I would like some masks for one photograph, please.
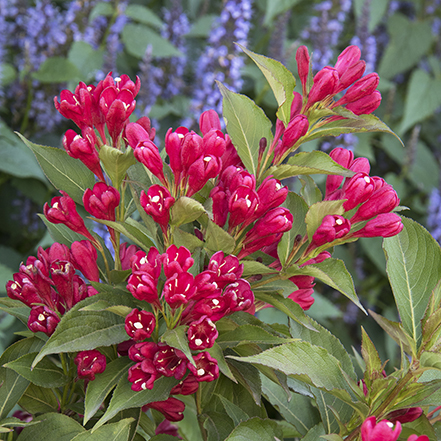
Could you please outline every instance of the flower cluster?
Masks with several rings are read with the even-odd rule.
[[[73,242],[70,249],[65,245],[55,243],[45,250],[40,247],[36,257],[30,256],[25,263],[20,264],[19,272],[13,275],[13,281],[9,281],[6,286],[8,296],[12,299],[19,300],[31,308],[28,324],[29,329],[34,332],[43,332],[49,336],[53,333],[62,315],[80,301],[98,292],[84,281],[75,271],[79,270],[89,281],[99,281],[99,271],[96,261],[98,253],[88,240]]]

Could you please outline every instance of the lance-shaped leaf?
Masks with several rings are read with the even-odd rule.
[[[5,364],[13,361],[30,352],[38,351],[43,346],[44,342],[36,337],[31,337],[19,341],[13,344],[6,349],[0,358],[0,419],[6,417],[20,399],[27,388],[30,382],[25,378],[14,371],[2,366]]]
[[[34,359],[38,352],[32,352],[6,364],[3,366],[13,370],[25,378],[38,386],[49,388],[64,386],[68,382],[68,378],[64,375],[63,371],[59,368],[50,360],[46,358],[41,361],[35,368],[31,370],[31,366]]]
[[[272,140],[271,123],[261,108],[260,108],[249,98],[244,95],[232,92],[219,82],[218,84],[223,97],[223,116],[226,122],[226,127],[229,135],[245,167],[250,173],[255,174],[257,166],[259,149],[259,143],[261,138],[266,138],[269,146]]]
[[[234,330],[224,333],[217,338],[216,341],[222,348],[233,347],[248,343],[276,345],[279,344],[283,344],[294,340],[280,337],[265,330],[258,326],[247,324],[238,327]]]
[[[291,267],[286,270],[286,274],[290,276],[299,275],[309,275],[317,278],[329,286],[337,290],[346,296],[364,312],[367,314],[365,310],[361,304],[355,291],[353,280],[344,263],[344,262],[338,259],[328,258],[322,262],[311,265],[307,265],[301,268],[294,266]]]
[[[356,173],[343,167],[337,163],[327,154],[321,151],[313,151],[311,152],[302,152],[290,157],[287,163],[269,168],[266,174],[267,176],[271,175],[275,178],[282,180],[293,176],[315,174],[338,175],[346,177],[351,177]]]
[[[51,439],[55,439],[59,441],[70,441],[77,435],[86,431],[77,421],[63,414],[57,413],[47,413],[34,418],[34,421],[40,421],[41,423],[24,429],[17,439],[20,441],[46,441]]]
[[[184,326],[178,326],[173,329],[169,329],[162,335],[161,340],[170,346],[177,349],[181,350],[185,355],[192,365],[196,366],[188,343],[187,331],[188,327],[183,325]]]
[[[293,99],[293,93],[296,83],[295,79],[291,72],[281,63],[278,61],[253,52],[239,44],[238,45],[255,63],[264,75],[268,82],[273,92],[278,104],[277,117],[285,123],[285,127],[290,122],[290,110]]]
[[[244,270],[242,276],[244,277],[252,275],[265,274],[272,274],[277,273],[277,270],[268,267],[262,263],[255,261],[242,260],[241,262],[244,266]]]
[[[130,145],[125,153],[113,147],[104,144],[100,149],[99,154],[100,159],[105,169],[107,174],[110,178],[114,187],[119,189],[129,167],[137,163]]]
[[[240,361],[240,357],[228,356],[229,360],[228,361],[230,368],[236,380],[240,384],[250,393],[253,398],[255,403],[259,406],[261,405],[261,383],[260,376],[259,372],[257,368],[249,364],[245,363],[241,363],[231,358],[235,358]]]
[[[261,364],[272,368],[299,379],[311,385],[330,391],[336,389],[351,391],[351,388],[343,374],[343,370],[339,361],[325,349],[304,341],[297,341],[272,348],[255,355],[243,357],[228,356],[231,358],[244,362],[255,364]]]
[[[41,359],[46,355],[56,353],[74,352],[85,350],[91,350],[101,346],[109,346],[127,340],[127,335],[124,328],[124,319],[120,316],[108,311],[78,311],[83,307],[101,300],[106,300],[117,305],[124,304],[128,306],[134,305],[133,300],[126,296],[118,296],[117,294],[103,293],[88,298],[80,302],[63,316],[54,333],[48,340],[35,359],[32,366],[36,366]]]
[[[236,383],[238,383],[237,382],[228,364],[225,359],[223,352],[220,346],[215,342],[213,346],[207,350],[208,353],[217,360],[218,365],[220,372],[232,381]]]
[[[112,398],[105,413],[96,424],[93,429],[94,432],[105,423],[110,420],[122,410],[143,406],[149,403],[159,401],[163,401],[169,398],[171,389],[179,382],[173,377],[162,377],[156,380],[152,390],[145,390],[136,392],[131,389],[132,383],[129,382],[126,376],[123,375],[113,393]]]
[[[416,355],[416,350],[415,343],[409,335],[404,331],[401,323],[396,322],[389,320],[382,316],[368,309],[370,315],[374,318],[374,319],[390,337],[394,339],[397,344],[402,347],[405,352],[410,355]]]
[[[107,441],[111,440],[114,441],[128,441],[130,433],[132,423],[134,422],[134,418],[125,418],[120,421],[108,424],[101,427],[97,430],[92,433],[92,429],[87,431],[88,432],[81,433],[72,438],[72,441]]]
[[[123,376],[127,375],[128,369],[133,363],[126,357],[120,357],[107,364],[105,371],[101,374],[96,376],[95,380],[89,383],[87,388],[85,402],[84,425],[93,417],[105,399],[111,391],[118,383]]]
[[[244,441],[248,440],[271,441],[278,439],[283,439],[283,435],[282,430],[275,421],[268,419],[262,419],[255,417],[246,421],[242,422],[237,426],[234,429],[225,441]]]
[[[173,232],[173,243],[178,247],[184,246],[192,253],[198,248],[203,248],[204,242],[194,235],[180,229],[181,228],[176,228]]]
[[[441,249],[439,245],[426,229],[411,219],[402,217],[404,228],[400,234],[385,239],[383,243],[387,264],[387,272],[404,330],[410,335],[417,345],[421,338],[421,321],[433,290],[441,278]]]
[[[31,142],[21,135],[18,134],[23,141],[34,153],[39,164],[46,176],[56,189],[65,191],[76,202],[82,205],[82,198],[84,193],[87,188],[92,188],[95,183],[95,176],[80,160],[72,158],[63,150],[56,148],[35,144]]]
[[[222,403],[226,412],[231,419],[232,419],[235,426],[237,426],[240,422],[245,421],[249,419],[249,415],[243,410],[238,406],[232,402],[221,395],[217,393],[217,396]]]
[[[389,127],[373,114],[364,114],[350,119],[343,119],[327,123],[320,127],[310,131],[308,136],[304,138],[303,142],[311,141],[311,140],[326,136],[338,136],[342,134],[353,133],[378,132],[390,133],[396,137],[402,142],[400,139]]]
[[[21,302],[17,300],[11,299],[8,297],[0,297],[0,310],[7,312],[10,315],[16,317],[26,325],[29,317],[30,308]]]
[[[227,232],[220,227],[212,221],[208,220],[207,228],[204,236],[205,240],[205,247],[212,251],[217,251],[221,250],[228,254],[232,253],[235,247],[235,241],[233,237]]]
[[[275,293],[271,293],[256,291],[254,291],[255,298],[269,304],[283,312],[291,318],[303,326],[314,331],[315,331],[314,325],[311,323],[310,319],[299,305],[291,299],[283,297],[282,295]]]
[[[18,403],[21,408],[28,412],[32,414],[36,414],[56,412],[59,410],[59,402],[57,397],[54,393],[53,389],[40,387],[32,383],[30,383],[28,387]]]
[[[205,213],[205,209],[202,204],[194,199],[188,197],[182,196],[174,203],[171,209],[171,225],[178,226],[187,223],[192,222],[200,217],[202,213]]]
[[[316,409],[311,404],[311,400],[308,398],[296,393],[288,396],[283,388],[270,380],[263,375],[261,375],[262,385],[262,392],[265,397],[279,412],[285,420],[295,426],[301,435],[305,435],[311,427],[313,427],[319,420],[319,416]]]
[[[362,344],[361,353],[366,366],[365,373],[365,378],[370,380],[382,372],[383,366],[379,355],[373,343],[362,326]]]

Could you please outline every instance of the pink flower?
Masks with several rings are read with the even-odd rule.
[[[214,323],[207,317],[203,316],[198,320],[190,324],[188,331],[188,337],[189,345],[190,349],[195,350],[201,350],[213,347],[215,341],[218,336],[218,332]]]
[[[158,300],[157,281],[149,273],[138,271],[133,273],[128,279],[127,288],[132,294],[136,299],[146,301],[152,304],[158,304]]]
[[[140,202],[146,213],[152,216],[153,220],[160,225],[164,234],[166,233],[170,217],[170,207],[174,204],[175,200],[167,189],[159,185],[153,185],[148,190],[146,194],[144,190],[141,191]]]
[[[327,97],[335,94],[339,83],[339,76],[337,70],[331,67],[326,66],[317,73],[314,77],[312,86],[308,96],[307,108],[311,107],[314,103],[321,101]]]
[[[77,241],[73,242],[71,246],[72,258],[76,268],[79,269],[88,280],[96,282],[99,282],[99,270],[97,264],[97,252],[94,246],[88,241],[84,240],[82,241]]]
[[[133,339],[139,341],[149,338],[152,334],[155,328],[156,324],[156,320],[154,315],[150,312],[142,310],[134,309],[127,315],[125,319],[125,329],[127,334]]]
[[[330,243],[345,236],[349,233],[351,227],[351,223],[346,219],[341,216],[335,215],[326,215],[318,229],[315,232],[312,238],[312,243],[317,247],[325,244],[326,243]]]
[[[196,367],[188,361],[187,366],[188,368],[199,382],[209,382],[213,381],[217,379],[219,375],[219,368],[216,359],[211,356],[208,352],[201,352],[192,358],[195,360]]]
[[[297,63],[298,73],[302,86],[303,91],[303,95],[306,96],[306,90],[308,75],[309,74],[310,60],[308,49],[304,46],[300,46],[296,53],[296,59]]]
[[[192,258],[189,250],[183,246],[178,248],[174,245],[169,246],[166,251],[161,257],[166,278],[169,278],[176,274],[188,271],[194,263],[194,259]]]
[[[104,182],[97,182],[92,189],[87,188],[83,196],[83,201],[86,211],[99,219],[115,221],[115,210],[118,206],[120,202],[120,195],[118,190]]]
[[[33,332],[42,332],[49,336],[53,334],[57,325],[60,321],[59,317],[56,313],[45,306],[34,306],[31,310],[28,321],[28,328]]]
[[[149,408],[155,409],[160,412],[165,416],[166,420],[174,422],[181,421],[184,417],[183,413],[185,409],[185,404],[181,401],[173,397],[171,397],[166,400],[148,403],[142,408],[144,412]]]
[[[181,379],[185,375],[187,364],[187,359],[183,352],[179,350],[167,345],[163,343],[158,343],[158,350],[155,354],[153,358],[153,363],[157,371],[163,375],[167,377],[174,377],[177,379]]]
[[[166,281],[162,292],[165,300],[170,306],[173,309],[175,309],[182,305],[187,303],[193,297],[196,292],[196,288],[194,285],[194,278],[191,273],[185,272],[175,274],[170,278]]]
[[[402,429],[401,430],[401,425],[398,421],[394,428],[394,424],[387,420],[383,420],[377,423],[375,416],[371,416],[364,421],[361,427],[361,435],[362,441],[397,441]]]
[[[95,374],[101,373],[105,371],[106,365],[106,357],[97,350],[90,350],[86,351],[82,351],[77,354],[74,361],[77,366],[77,374],[80,379],[86,379],[92,381],[95,379]]]
[[[373,219],[369,220],[364,227],[352,234],[353,237],[389,237],[394,236],[400,233],[403,229],[403,225],[401,219],[397,214],[393,213],[384,213],[379,215]]]

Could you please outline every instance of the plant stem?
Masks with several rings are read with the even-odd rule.
[[[202,437],[204,441],[208,441],[208,435],[206,430],[204,427],[202,417],[201,393],[201,388],[199,387],[194,395],[197,413],[197,417]]]

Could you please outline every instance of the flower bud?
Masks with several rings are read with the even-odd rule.
[[[101,373],[105,371],[106,365],[106,357],[97,350],[90,350],[86,351],[82,351],[77,354],[74,361],[77,366],[77,374],[80,379],[86,379],[92,381],[95,379],[95,374]]]
[[[341,199],[348,199],[344,202],[343,207],[345,211],[349,211],[354,208],[358,205],[368,200],[374,190],[374,181],[366,174],[361,172],[356,174],[345,182],[342,190],[343,194]]]
[[[351,151],[343,148],[338,147],[332,150],[329,155],[332,159],[340,165],[346,168],[349,168],[353,161],[354,156]],[[343,181],[344,180],[343,176],[335,175],[328,175],[326,179],[326,193],[325,200],[330,200],[331,194],[335,192]]]
[[[391,237],[396,235],[400,233],[403,229],[403,225],[401,219],[397,214],[393,213],[384,213],[379,215],[373,219],[369,220],[363,228],[353,233],[352,237]]]
[[[360,60],[361,55],[361,51],[358,46],[352,45],[347,47],[342,51],[338,57],[334,67],[338,72],[341,77],[351,66],[352,66]]]
[[[368,114],[372,113],[378,108],[381,103],[381,95],[379,91],[374,91],[373,93],[351,103],[347,104],[346,109],[352,111],[355,115]]]
[[[191,373],[189,373],[186,378],[179,383],[179,384],[172,388],[170,392],[171,395],[191,395],[197,391],[199,386],[199,382],[196,380],[195,376]]]
[[[225,225],[228,215],[228,201],[227,194],[223,186],[219,185],[212,189],[210,193],[210,197],[213,202],[212,206],[213,218],[213,222],[217,224],[218,226],[222,227]]]
[[[61,223],[65,225],[73,231],[83,235],[93,241],[93,236],[88,231],[82,218],[77,212],[75,203],[69,195],[63,191],[59,191],[64,195],[61,197],[54,197],[51,201],[51,206],[46,202],[43,209],[45,216],[49,222],[56,224]]]
[[[282,207],[278,207],[268,211],[263,217],[259,219],[251,229],[247,233],[243,244],[248,244],[254,241],[262,238],[268,236],[279,233],[283,233],[290,230],[292,228],[293,216],[288,209]]]
[[[95,248],[89,241],[84,240],[82,241],[74,241],[71,246],[72,257],[75,267],[80,270],[87,279],[95,282],[99,282],[99,270],[97,264],[97,252]]]
[[[129,269],[132,267],[131,266],[130,262],[132,258],[139,250],[137,246],[133,244],[129,245],[128,244],[127,242],[123,242],[122,244],[121,242],[119,249],[121,265],[121,269],[124,271]]]
[[[414,421],[420,417],[423,413],[423,409],[420,407],[411,407],[413,408],[408,408],[396,410],[391,412],[387,414],[387,418],[390,422],[394,423],[399,422],[402,424]]]
[[[291,104],[290,111],[290,121],[296,116],[299,114],[303,105],[303,98],[301,94],[297,92],[293,91],[293,100]]]
[[[315,103],[321,101],[327,97],[335,94],[338,86],[339,80],[338,72],[334,68],[326,66],[318,72],[314,77],[314,82],[308,96],[307,108],[311,107]]]
[[[184,137],[182,143],[180,154],[180,158],[182,166],[183,171],[187,172],[190,166],[204,153],[203,142],[201,137],[197,134],[193,132],[188,132]]]
[[[199,120],[199,126],[201,131],[204,136],[212,129],[221,131],[220,119],[216,111],[211,109],[202,113]]]
[[[140,341],[150,337],[155,329],[156,324],[156,320],[154,315],[150,312],[142,310],[135,309],[125,317],[125,329],[127,334],[134,340]]]
[[[148,190],[146,194],[143,189],[141,192],[140,201],[146,213],[152,216],[153,220],[161,226],[163,232],[166,232],[170,217],[170,207],[174,204],[175,200],[167,189],[159,185],[153,185]]]
[[[377,423],[375,416],[371,416],[364,421],[361,427],[361,435],[362,441],[397,441],[398,438],[401,432],[401,425],[398,421],[394,428],[394,424],[387,420],[383,420]]]
[[[181,154],[182,144],[186,134],[189,133],[188,129],[183,127],[179,127],[174,133],[171,128],[166,132],[165,143],[165,149],[169,157],[170,162],[170,166],[175,176],[175,180],[178,180],[179,175],[183,168],[183,165],[181,159]]]
[[[366,68],[366,61],[360,60],[354,64],[348,69],[344,72],[339,74],[339,85],[336,92],[342,91],[361,78]],[[336,107],[335,103],[332,107]]]
[[[87,212],[99,219],[115,221],[115,210],[120,202],[120,195],[117,189],[103,182],[97,182],[92,189],[87,188],[83,196],[83,203]]]
[[[155,176],[164,184],[166,183],[163,171],[163,161],[160,155],[157,146],[153,142],[149,140],[145,140],[145,141],[138,143],[134,151],[134,157],[140,162]]]
[[[187,192],[187,196],[191,196],[196,193],[203,188],[209,179],[214,178],[218,175],[221,168],[221,160],[217,157],[209,154],[205,154],[193,162],[188,169],[188,181],[189,191]]]
[[[288,189],[286,186],[282,186],[281,182],[277,179],[273,178],[270,176],[264,179],[264,180],[257,190],[257,193],[259,197],[260,203],[256,210],[256,215],[258,217],[272,209],[278,207],[285,202],[286,198],[288,194]]]
[[[291,293],[288,297],[299,305],[303,310],[307,310],[311,307],[315,300],[312,296],[314,292],[313,286],[315,286],[314,281],[314,277],[310,276],[299,276],[301,275],[291,277],[290,280],[299,288]]]
[[[296,59],[299,77],[302,85],[303,95],[306,97],[307,93],[306,89],[310,65],[310,59],[307,47],[305,46],[300,46],[296,53]]]
[[[59,316],[53,311],[46,306],[35,306],[31,309],[28,321],[28,328],[33,332],[42,332],[49,336],[51,336],[55,330],[57,325],[60,321]]]
[[[309,122],[306,116],[299,114],[292,119],[289,123],[285,130],[283,135],[282,142],[275,147],[274,152],[275,155],[272,163],[276,164],[280,161],[282,157],[288,150],[294,146],[301,137],[305,136],[308,131],[309,127]]]
[[[337,106],[349,103],[353,103],[360,99],[372,94],[376,89],[378,85],[379,81],[379,77],[377,73],[373,72],[360,79],[353,84],[347,91],[340,100],[338,100],[333,106]]]
[[[430,441],[429,437],[427,435],[423,435],[419,436],[415,434],[414,434],[410,436],[409,437],[407,441]]]
[[[312,239],[312,243],[318,247],[326,243],[330,243],[345,236],[349,233],[351,227],[351,223],[346,219],[341,216],[335,215],[326,215],[323,219],[322,223],[318,228],[313,235]]]
[[[223,156],[226,150],[226,143],[225,138],[223,134],[220,130],[216,130],[212,129],[204,135],[202,140],[203,144],[203,149],[204,155],[211,155],[215,156],[219,158]]]
[[[154,409],[162,413],[165,417],[167,421],[177,422],[182,420],[184,417],[185,404],[181,401],[173,397],[171,397],[166,400],[162,401],[158,401],[149,403],[142,407],[142,410],[145,411],[149,408]]]

